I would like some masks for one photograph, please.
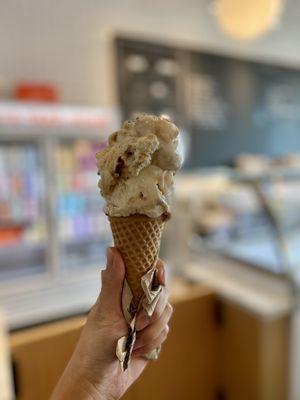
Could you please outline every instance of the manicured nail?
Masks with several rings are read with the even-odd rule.
[[[161,276],[160,274],[161,284],[164,285],[165,285],[165,271],[164,267],[163,267],[160,272]]]
[[[110,247],[108,247],[107,250],[107,267],[111,266],[113,264],[114,256],[114,252],[112,248]]]
[[[157,271],[156,280],[157,285],[165,285],[165,271],[163,266],[162,268],[161,268]]]

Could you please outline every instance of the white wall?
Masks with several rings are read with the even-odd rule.
[[[116,101],[112,89],[113,75],[109,62],[111,55],[109,51],[111,34],[115,31],[130,32],[161,39],[169,43],[182,42],[198,48],[204,47],[218,49],[226,53],[232,53],[262,59],[274,59],[286,63],[295,63],[300,65],[300,0],[289,0],[284,14],[281,28],[250,44],[238,43],[227,37],[220,31],[213,17],[208,10],[212,0],[118,0],[0,0],[0,91],[10,93],[15,82],[21,80],[40,79],[59,84],[62,101],[91,104],[110,104]]]

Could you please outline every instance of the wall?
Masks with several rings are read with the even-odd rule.
[[[16,81],[35,79],[56,83],[60,87],[62,100],[69,103],[104,104],[111,104],[115,102],[115,93],[113,89],[113,71],[110,66],[111,56],[110,47],[112,34],[117,30],[161,39],[169,43],[182,42],[198,48],[212,48],[226,53],[242,55],[246,57],[262,59],[274,59],[282,63],[295,63],[300,65],[299,41],[300,31],[298,24],[300,13],[300,2],[296,0],[289,0],[283,16],[281,27],[257,41],[247,44],[233,41],[221,32],[209,10],[212,0],[154,0],[150,1],[132,0],[111,0],[107,1],[95,0],[0,0],[0,91],[10,94]]]

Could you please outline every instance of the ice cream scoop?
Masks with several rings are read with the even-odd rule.
[[[110,135],[108,147],[96,154],[98,170],[100,174],[99,187],[102,195],[106,201],[105,212],[108,216],[123,217],[136,214],[141,214],[154,218],[170,213],[170,196],[173,186],[173,177],[181,165],[181,160],[177,150],[179,129],[168,119],[151,115],[143,115],[132,121],[125,122],[120,130]]]

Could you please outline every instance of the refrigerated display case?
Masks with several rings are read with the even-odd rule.
[[[46,268],[46,226],[44,200],[45,192],[43,176],[44,166],[42,161],[39,146],[36,142],[24,141],[20,143],[0,142],[0,279],[4,280],[22,276],[43,273]]]
[[[56,180],[57,187],[56,206],[56,210],[58,225],[59,249],[60,265],[64,268],[68,270],[93,268],[96,264],[101,265],[104,261],[105,249],[111,242],[111,238],[107,220],[102,212],[103,204],[103,200],[95,189],[97,186],[98,177],[95,172],[95,154],[99,149],[103,148],[103,142],[93,139],[67,139],[61,138],[56,149],[55,157],[56,161],[56,169],[60,171]]]
[[[99,290],[99,272],[104,263],[106,248],[112,241],[107,221],[102,211],[103,206],[97,185],[98,177],[94,153],[105,147],[108,134],[119,127],[119,112],[114,109],[107,109],[14,103],[0,103],[0,305],[11,328],[16,328],[87,310]]]

